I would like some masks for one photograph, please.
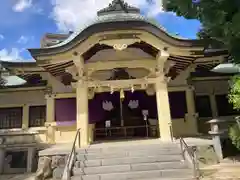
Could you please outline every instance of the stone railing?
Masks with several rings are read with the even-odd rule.
[[[5,130],[0,132],[0,146],[15,146],[32,144],[37,143],[36,140],[36,135],[39,133],[35,132],[28,132],[21,130],[17,131]]]

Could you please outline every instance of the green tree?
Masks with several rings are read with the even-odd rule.
[[[234,62],[240,63],[240,22],[239,24],[240,16],[240,0],[164,0],[164,7],[167,11],[171,11],[175,12],[178,16],[183,16],[188,19],[197,19],[201,22],[202,26],[198,34],[201,39],[205,39],[206,47],[220,48],[224,48],[228,49],[233,58]]]
[[[240,8],[240,0],[164,0],[164,8],[168,11],[174,12],[179,16],[183,16],[187,19],[196,19],[200,21],[202,25],[200,30],[198,33],[199,38],[204,40],[206,48],[210,47],[215,48],[220,48],[227,49],[232,58],[232,63],[240,64]],[[240,109],[240,78],[238,74],[237,76],[233,77],[230,84],[229,100],[233,105],[235,109]]]
[[[175,12],[178,16],[182,16],[188,19],[198,19],[202,25],[200,30],[198,33],[199,38],[204,39],[206,43],[205,46],[206,47],[227,49],[232,58],[232,62],[238,64],[240,63],[240,4],[240,0],[164,0],[164,8],[168,11]],[[229,100],[233,105],[235,109],[240,109],[240,76],[236,75],[231,79],[230,83]],[[232,140],[233,144],[240,150],[240,129],[238,123],[229,129],[229,135]]]

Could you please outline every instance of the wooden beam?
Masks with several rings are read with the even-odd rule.
[[[100,60],[96,62],[90,62],[85,64],[85,68],[88,70],[93,71],[106,70],[110,70],[114,68],[140,68],[151,69],[155,68],[157,64],[156,60],[152,59],[141,59],[137,60],[128,60],[110,61],[100,61]]]
[[[88,87],[97,87],[106,86],[110,87],[119,88],[130,87],[135,85],[150,84],[155,84],[156,82],[156,78],[143,78],[141,79],[136,79],[120,80],[116,80],[100,81],[88,81]]]
[[[198,58],[193,62],[196,63],[222,63],[224,60],[224,56],[217,56],[213,57],[206,57]]]

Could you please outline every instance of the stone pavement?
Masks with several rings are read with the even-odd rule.
[[[34,175],[36,174],[13,174],[9,175],[0,175],[0,180],[34,180]]]
[[[240,180],[240,164],[239,160],[238,162],[233,160],[233,161],[229,159],[225,159],[219,164],[210,166],[203,169],[201,169],[205,171],[204,174],[204,180]]]

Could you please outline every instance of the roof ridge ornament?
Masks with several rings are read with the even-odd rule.
[[[123,1],[125,0],[113,0],[112,3],[109,4],[109,6],[103,9],[98,11],[97,14],[99,16],[111,14],[120,13],[133,13],[138,14],[140,13],[140,9],[132,6],[128,5],[129,4]]]

